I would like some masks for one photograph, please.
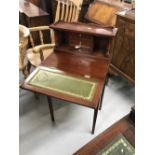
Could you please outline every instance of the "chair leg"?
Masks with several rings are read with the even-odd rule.
[[[98,112],[99,104],[98,102],[98,105],[96,109],[94,109],[94,113],[93,122],[92,130],[92,134],[94,134],[96,122]],[[99,102],[100,102],[100,101],[99,100]]]
[[[53,107],[51,97],[47,96],[47,98],[49,106],[51,118],[52,122],[56,121],[55,120],[54,117]]]
[[[28,75],[30,74],[30,70],[32,65],[31,64],[28,60],[28,62],[26,67],[26,71]],[[35,99],[38,100],[39,98],[39,94],[38,93],[34,93]]]
[[[99,110],[101,110],[102,106],[103,96],[104,98],[105,85],[106,85],[105,82],[103,87],[101,96],[100,101]]]
[[[26,79],[28,77],[29,73],[27,69],[27,65],[22,71],[23,75],[24,75],[24,79]]]
[[[27,66],[27,70],[28,74],[30,74],[31,64],[28,60]]]

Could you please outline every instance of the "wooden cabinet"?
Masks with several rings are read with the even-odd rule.
[[[49,16],[49,14],[48,13],[37,6],[28,1],[26,1],[20,0],[19,3],[19,23],[26,26],[27,27],[32,27],[41,26],[48,25],[46,26],[50,25]],[[45,40],[43,40],[47,43],[50,43],[50,33],[48,32],[44,32]],[[40,43],[39,34],[37,33],[33,33],[34,37],[34,42]]]
[[[50,24],[52,20],[52,0],[26,0],[32,3],[38,7],[42,9],[46,12],[49,13],[50,17],[49,15]]]
[[[135,23],[134,14],[133,12],[129,13],[120,12],[122,13],[118,13],[117,16],[116,27],[118,28],[118,32],[114,42],[113,55],[111,63],[111,71],[116,74],[121,76],[129,81],[130,83],[134,83],[135,81]]]
[[[26,1],[20,0],[19,5],[19,16],[20,24],[24,25],[28,27],[41,26],[45,25],[49,25],[50,23],[49,18],[49,14],[40,8],[30,2]]]

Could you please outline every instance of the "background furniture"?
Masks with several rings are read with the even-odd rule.
[[[28,51],[27,49],[27,57],[29,61],[28,68],[29,73],[30,71],[31,65],[33,65],[35,67],[39,66],[39,64],[51,54],[55,45],[55,40],[54,33],[51,29],[50,32],[51,32],[50,37],[50,39],[48,34],[49,28],[48,26],[41,26],[37,27],[33,27],[29,28],[30,30],[30,39],[31,47]],[[78,20],[79,14],[81,7],[81,1],[77,1],[74,3],[75,2],[71,0],[63,1],[58,0],[58,5],[57,5],[55,21],[54,22],[62,21],[71,22],[75,22]],[[46,34],[45,32],[46,30]],[[50,40],[50,44],[49,42]],[[45,45],[44,43],[45,41]]]
[[[113,55],[111,63],[110,72],[110,74],[117,75],[118,75],[126,79],[131,83],[134,83],[135,75],[135,29],[134,10],[132,10],[131,9],[132,5],[128,4],[127,6],[122,3],[117,3],[105,1],[94,1],[90,6],[86,15],[86,18],[90,21],[95,23],[101,26],[114,26],[118,28],[118,33],[116,38],[115,38],[113,50]],[[132,11],[121,11],[127,8],[129,9]]]
[[[110,62],[111,46],[114,36],[116,35],[117,29],[104,29],[93,26],[95,25],[90,25],[78,23],[68,23],[61,22],[53,24],[50,28],[54,29],[56,38],[56,47],[51,55],[45,60],[41,64],[41,66],[47,67],[56,72],[60,74],[87,80],[88,82],[92,81],[96,82],[96,90],[92,99],[90,100],[79,98],[74,96],[66,95],[60,90],[57,92],[51,90],[43,87],[39,87],[28,83],[35,74],[37,69],[31,73],[28,79],[23,83],[22,88],[38,93],[44,94],[44,95],[48,96],[48,102],[51,107],[51,102],[50,97],[53,97],[68,101],[77,104],[91,108],[94,110],[93,124],[92,129],[92,133],[94,133],[96,121],[97,117],[98,109],[101,108],[105,82],[106,76],[107,75]],[[51,112],[52,119],[53,117],[53,110],[50,106],[52,114]],[[76,93],[78,88],[79,87],[74,87]],[[90,49],[89,47],[90,43],[93,43]],[[79,33],[81,37],[79,39]],[[74,37],[74,42],[73,40]],[[43,79],[45,78],[40,78]]]
[[[110,2],[105,1],[101,1],[97,0],[98,1],[94,1],[89,7],[85,17],[86,19],[97,24],[104,26],[104,25],[109,26],[115,26],[116,22],[116,14],[119,10],[120,11],[124,9],[122,6],[114,4]]]
[[[26,68],[27,64],[26,57],[26,51],[28,43],[29,29],[26,27],[22,25],[19,25],[19,70],[22,71],[22,72],[24,76],[25,79],[28,75],[27,69]]]
[[[36,5],[37,6],[50,14],[50,23],[54,22],[55,18],[57,5],[57,1],[55,0],[26,0]],[[83,2],[81,6],[81,10],[79,18],[79,21],[85,21],[84,17],[87,11],[89,4],[94,0],[83,0]]]
[[[19,23],[29,28],[31,27],[42,26],[48,26],[50,25],[49,14],[40,8],[28,1],[20,0],[19,3]],[[50,43],[50,33],[48,32],[46,32],[44,33],[45,37],[45,41],[49,43]],[[34,35],[33,38],[35,42],[39,42],[38,35]],[[29,46],[30,48],[30,45]]]
[[[74,1],[76,0],[57,0],[57,7],[55,16],[55,20],[54,22],[60,21],[71,22],[77,22],[79,17],[80,12],[82,3],[82,0]]]
[[[96,155],[102,150],[106,148],[118,135],[122,134],[129,142],[134,148],[135,146],[135,129],[134,120],[135,116],[133,116],[134,110],[134,108],[130,113],[130,114],[124,117],[113,125],[103,132],[80,149],[73,155]],[[132,116],[134,117],[131,117]]]
[[[134,83],[135,81],[135,23],[134,14],[134,10],[132,10],[126,13],[124,12],[117,13],[117,19],[116,26],[118,29],[118,33],[116,37],[114,42],[113,55],[110,69],[113,74],[118,75],[124,78],[130,82],[130,83]]]
[[[49,19],[51,24],[53,20],[51,20],[55,18],[53,17],[52,19],[52,6],[53,0],[25,0],[32,3],[43,10],[49,14]]]
[[[83,2],[81,1],[82,2],[80,8],[81,6],[81,9],[79,17],[79,21],[83,22],[86,21],[84,17],[86,13],[89,6],[89,4],[94,0],[83,0]],[[52,18],[54,19],[56,12],[57,4],[57,0],[52,0]]]
[[[51,33],[50,37],[48,41],[45,40],[45,38],[47,35],[47,33],[45,37],[43,32],[45,32],[45,31],[50,33],[51,32],[49,28],[49,26],[38,26],[40,27],[35,27],[29,28],[30,32],[30,38],[31,48],[28,49],[26,53],[27,53],[28,63],[28,71],[30,74],[30,68],[32,64],[35,67],[39,66],[41,62],[45,59],[53,52],[53,47],[54,49],[55,44],[52,43],[52,35]],[[36,37],[37,35],[37,40],[34,40],[36,39],[32,37]],[[51,43],[48,43],[50,39]]]
[[[85,16],[87,12],[89,7],[94,0],[83,0],[82,7],[81,5],[81,10],[79,18],[80,23],[81,22],[87,22],[87,18],[86,20]]]
[[[20,0],[19,3],[19,16],[20,24],[24,25],[28,27],[41,26],[49,25],[50,23],[49,18],[49,14],[40,8],[33,4],[27,1]]]

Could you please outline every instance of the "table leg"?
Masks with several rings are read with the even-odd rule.
[[[102,106],[102,101],[104,96],[105,84],[105,82],[102,90],[101,98],[100,99],[100,103],[99,110],[101,110]]]
[[[93,122],[92,130],[92,134],[94,134],[94,133],[96,122],[98,111],[99,106],[100,102],[100,100],[96,109],[94,109],[94,113]]]
[[[50,111],[51,119],[53,122],[55,121],[54,116],[53,107],[51,97],[47,96],[47,98],[49,106]]]

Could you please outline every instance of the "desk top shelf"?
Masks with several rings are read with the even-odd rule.
[[[69,32],[73,32],[78,33],[87,34],[95,36],[106,36],[113,37],[115,36],[117,32],[117,28],[105,27],[105,28],[100,26],[94,25],[96,24],[92,24],[78,23],[80,22],[76,23],[71,23],[60,22],[50,25],[50,28],[57,30],[61,30]]]
[[[78,23],[80,22],[74,23],[59,22],[51,25],[50,24],[50,28],[54,30],[55,34],[55,44],[56,42],[55,53],[56,51],[67,52],[72,53],[78,55],[90,56],[96,58],[109,59],[111,54],[111,46],[113,39],[115,36],[117,32],[117,28],[107,27],[103,27],[90,23],[91,24],[82,23]]]

